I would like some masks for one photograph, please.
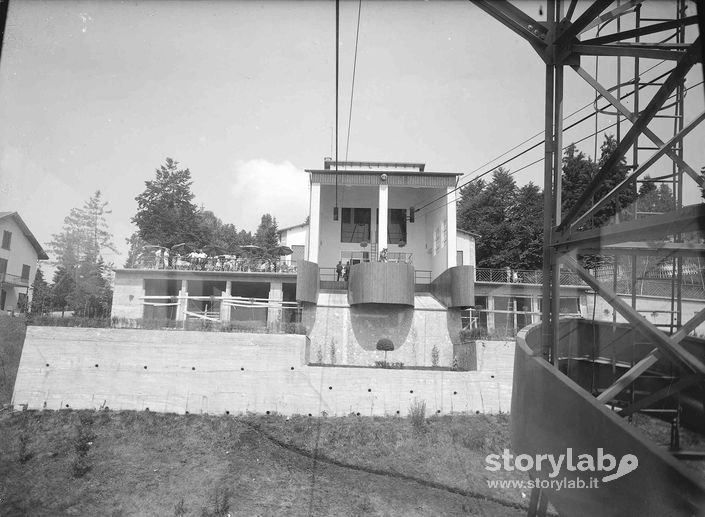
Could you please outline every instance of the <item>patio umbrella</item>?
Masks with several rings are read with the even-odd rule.
[[[180,243],[171,247],[172,250],[177,250],[185,252],[188,251],[189,247],[186,243]]]
[[[262,250],[262,247],[255,245],[247,244],[249,245],[243,245],[239,247],[244,251],[249,252],[251,252],[261,250]]]
[[[227,251],[223,246],[213,244],[209,244],[209,245],[204,246],[203,251],[209,254],[217,255],[222,254]]]
[[[268,250],[267,249],[268,253],[270,253],[274,255],[283,256],[290,255],[294,252],[293,251],[290,247],[281,245]]]

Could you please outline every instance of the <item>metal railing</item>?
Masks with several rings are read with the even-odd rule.
[[[415,270],[415,284],[425,285],[431,283],[431,278],[432,272],[429,270]]]
[[[190,259],[178,256],[165,262],[155,257],[142,257],[134,262],[128,269],[150,269],[196,271],[243,272],[276,273],[297,273],[297,267],[295,263],[288,262],[284,259],[242,258],[233,258],[225,259],[218,257],[214,257]]]
[[[501,283],[503,284],[510,283],[540,285],[543,283],[543,275],[541,270],[512,270],[508,268],[502,269],[476,268],[475,273],[475,281],[487,283]],[[561,285],[565,285],[582,286],[587,285],[580,278],[578,274],[569,270],[561,270],[560,277],[560,281]]]

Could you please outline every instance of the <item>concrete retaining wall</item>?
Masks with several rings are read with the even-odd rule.
[[[667,330],[667,326],[671,321],[671,306],[670,299],[644,296],[637,296],[637,309],[650,323],[662,325],[662,329]],[[587,295],[587,310],[584,315],[586,319],[593,319],[593,313],[595,321],[612,321],[614,308],[601,298]],[[690,319],[705,307],[705,300],[683,300],[681,314],[684,322]],[[694,334],[698,336],[705,336],[705,322],[696,328]],[[617,312],[617,323],[624,323],[627,321]],[[631,304],[631,296],[620,296],[626,303]]]
[[[307,340],[305,336],[138,330],[28,327],[13,398],[15,408],[26,404],[30,409],[93,408],[148,410],[160,412],[231,414],[274,411],[284,414],[341,415],[356,413],[364,415],[405,415],[414,401],[426,401],[427,414],[457,412],[506,412],[510,409],[514,343],[489,342],[478,344],[478,372],[461,372],[306,366]]]
[[[430,295],[416,295],[415,308],[398,305],[384,305],[376,304],[349,306],[345,295],[321,293],[318,306],[305,307],[302,322],[308,330],[311,341],[311,362],[344,365],[374,366],[376,361],[384,361],[385,353],[376,350],[376,344],[382,338],[389,338],[396,348],[385,356],[388,362],[400,362],[407,366],[434,366],[432,360],[434,347],[438,352],[438,362],[436,366],[449,367],[453,364],[453,341],[458,341],[461,328],[460,314],[458,310],[446,309]]]

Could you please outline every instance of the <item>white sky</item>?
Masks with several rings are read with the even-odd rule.
[[[123,256],[106,256],[120,266],[125,261],[125,239],[135,230],[129,221],[136,211],[135,199],[167,155],[192,171],[196,201],[239,229],[255,230],[263,213],[272,213],[282,228],[302,222],[307,214],[307,179],[304,169],[322,167],[323,156],[330,156],[335,118],[335,3],[331,1],[294,2],[170,1],[33,1],[11,2],[0,73],[0,210],[18,210],[41,243],[48,242],[72,207],[80,206],[99,188],[114,212],[107,218]],[[350,160],[425,162],[431,171],[469,172],[542,129],[545,67],[530,46],[473,5],[462,1],[373,2],[363,1],[349,155]],[[341,1],[340,159],[344,159],[358,2]],[[590,89],[568,69],[565,114],[591,101]],[[518,183],[542,182],[541,163],[517,174]],[[507,166],[511,171],[542,156],[542,148]],[[691,163],[698,168],[705,163],[705,146],[696,145]],[[516,3],[538,20],[541,1]],[[591,122],[565,136],[566,143],[593,131]],[[702,109],[702,90],[695,91],[697,109],[686,113],[686,121]],[[690,84],[701,79],[697,69]],[[592,154],[592,140],[584,148]]]

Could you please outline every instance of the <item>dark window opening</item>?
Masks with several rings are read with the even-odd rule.
[[[3,249],[10,250],[12,232],[5,230],[3,232],[2,247]]]
[[[371,213],[371,208],[342,208],[341,227],[341,242],[358,243],[365,241],[370,241]]]
[[[22,268],[21,279],[24,280],[29,280],[30,272],[30,266],[28,265],[23,265]]]
[[[387,239],[389,244],[398,244],[407,242],[406,215],[406,209],[390,209],[388,212],[388,237]]]

